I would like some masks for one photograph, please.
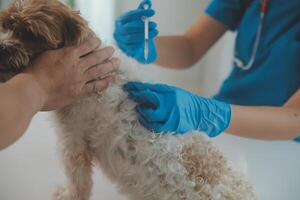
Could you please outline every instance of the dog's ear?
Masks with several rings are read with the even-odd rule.
[[[9,31],[13,34],[15,38],[25,42],[33,42],[37,43],[40,42],[44,44],[47,49],[52,48],[57,48],[63,39],[57,34],[59,30],[59,24],[57,24],[51,15],[50,10],[51,6],[47,6],[49,2],[42,0],[15,0],[8,8],[8,9],[0,13],[0,18],[1,28],[5,31],[3,32]]]

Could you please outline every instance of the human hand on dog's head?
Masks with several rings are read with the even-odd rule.
[[[91,93],[105,89],[110,82],[114,80],[114,73],[117,69],[119,64],[119,60],[115,58],[111,59],[114,50],[110,47],[99,49],[101,42],[97,39],[93,38],[84,43],[89,38],[94,35],[93,31],[88,27],[88,23],[75,11],[69,8],[58,1],[40,0],[30,0],[30,3],[22,0],[15,0],[8,8],[0,12],[0,82],[4,82],[8,80],[12,77],[20,73],[25,73],[29,74],[41,98],[40,105],[37,109],[45,111],[53,110],[61,108],[71,103],[78,98]]]
[[[45,52],[34,61],[24,72],[29,75],[36,84],[36,90],[40,96],[40,110],[44,111],[55,110],[61,108],[70,104],[77,99],[95,92],[105,90],[109,84],[115,80],[115,72],[118,68],[119,64],[119,60],[115,58],[110,59],[113,54],[114,50],[112,47],[107,47],[102,49],[96,50],[100,47],[101,43],[98,39],[92,38],[77,47],[70,47],[52,51]],[[93,81],[100,77],[105,77],[104,79]],[[109,77],[105,75],[110,74]]]

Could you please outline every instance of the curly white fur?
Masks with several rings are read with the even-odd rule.
[[[56,116],[59,127],[59,141],[62,146],[62,153],[68,179],[67,187],[59,190],[55,195],[55,200],[85,200],[89,199],[92,185],[91,174],[92,163],[99,165],[107,176],[116,183],[122,193],[126,194],[131,200],[223,200],[250,200],[255,199],[250,185],[228,167],[226,161],[220,152],[199,132],[193,132],[180,137],[171,134],[157,135],[147,130],[139,124],[135,110],[136,104],[128,99],[126,94],[122,89],[123,85],[129,81],[138,80],[133,76],[139,69],[123,62],[117,82],[100,95],[95,94],[57,112]]]

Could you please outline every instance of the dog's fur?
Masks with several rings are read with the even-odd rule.
[[[129,58],[124,58],[117,81],[101,94],[95,94],[80,100],[75,103],[56,112],[55,116],[58,126],[58,139],[67,177],[67,184],[62,188],[58,189],[54,196],[54,200],[88,200],[91,194],[92,184],[92,168],[94,164],[100,166],[104,172],[112,181],[116,183],[121,192],[125,194],[132,200],[227,200],[250,200],[255,199],[251,186],[241,177],[229,168],[222,154],[201,133],[195,132],[180,136],[175,136],[171,134],[163,135],[157,135],[145,129],[139,124],[135,110],[135,104],[127,98],[127,94],[121,89],[124,83],[138,79],[132,77],[135,73],[131,64],[123,63]],[[16,0],[8,9],[3,11],[0,16],[1,29],[0,34],[1,41],[0,48],[0,63],[12,72],[9,73],[0,73],[0,80],[5,81],[25,68],[32,59],[45,50],[79,44],[93,33],[79,14],[55,0]]]

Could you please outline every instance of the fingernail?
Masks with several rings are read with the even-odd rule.
[[[110,53],[114,53],[115,51],[116,50],[112,47],[110,46],[106,47],[108,48]]]

